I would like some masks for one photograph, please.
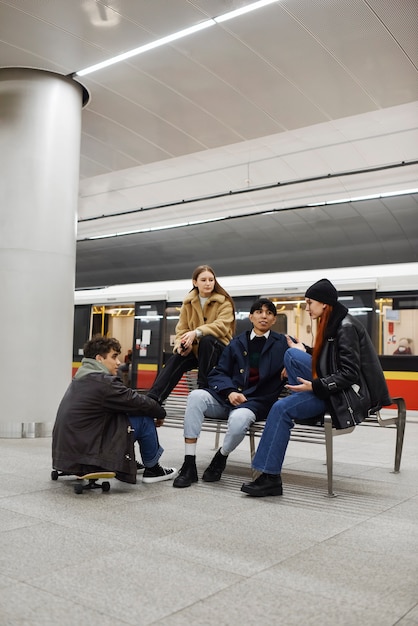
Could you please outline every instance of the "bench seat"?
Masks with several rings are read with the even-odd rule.
[[[354,431],[355,426],[344,429],[337,429],[333,427],[330,414],[325,414],[323,424],[315,425],[296,423],[291,432],[290,440],[292,441],[325,445],[326,453],[327,481],[327,492],[330,497],[334,496],[333,487],[333,437],[345,435]],[[406,419],[406,408],[404,398],[393,398],[393,403],[397,407],[388,415],[382,416],[379,412],[373,415],[369,415],[359,426],[376,426],[381,427],[396,426],[396,434],[394,468],[393,472],[398,473],[400,469]],[[185,374],[180,382],[167,399],[164,405],[167,415],[164,423],[166,427],[182,429],[184,415],[188,393],[196,387],[196,373],[192,371]],[[202,425],[202,431],[215,433],[215,443],[214,448],[218,449],[220,442],[220,436],[227,431],[227,421],[206,418]],[[249,438],[251,461],[255,453],[256,447],[255,439],[261,437],[266,421],[260,421],[254,423],[249,429],[247,434]]]

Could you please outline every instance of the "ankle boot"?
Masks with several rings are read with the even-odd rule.
[[[212,460],[210,464],[203,473],[202,480],[206,482],[214,482],[219,481],[226,466],[227,460],[227,456],[223,455],[220,448],[216,453]]]
[[[251,496],[257,497],[274,496],[281,496],[283,493],[281,476],[263,473],[255,480],[248,483],[244,483],[241,488],[241,491]]]
[[[173,487],[182,488],[191,486],[191,484],[198,481],[197,469],[196,464],[196,457],[191,455],[186,455],[184,462],[182,466],[178,475],[173,482]]]

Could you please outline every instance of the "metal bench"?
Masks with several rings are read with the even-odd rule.
[[[330,414],[325,414],[323,424],[310,425],[297,422],[291,432],[290,440],[300,442],[325,445],[327,474],[328,496],[332,497],[335,495],[333,491],[333,437],[348,434],[354,431],[355,426],[345,429],[337,429],[333,427]],[[393,398],[393,402],[397,408],[393,410],[393,414],[381,416],[380,412],[369,416],[359,426],[379,426],[383,427],[396,426],[396,437],[394,467],[394,472],[398,473],[400,468],[406,419],[406,408],[404,398]],[[188,395],[196,386],[196,371],[186,373],[164,404],[167,415],[164,426],[183,429],[183,420]],[[202,425],[202,431],[215,433],[215,443],[214,448],[218,449],[220,442],[220,436],[227,431],[227,421],[206,418]],[[247,434],[249,438],[251,461],[255,453],[256,448],[255,439],[261,437],[266,421],[260,421],[253,424],[249,429]]]

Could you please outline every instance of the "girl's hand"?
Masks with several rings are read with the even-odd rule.
[[[299,377],[296,379],[301,383],[298,385],[288,385],[290,384],[285,385],[285,387],[293,392],[304,392],[308,391],[312,392],[312,382]]]
[[[181,340],[181,345],[184,346],[184,350],[186,350],[191,347],[196,339],[197,335],[196,331],[192,330],[187,332],[182,335]]]
[[[192,350],[192,346],[187,347],[189,348],[182,349],[181,345],[180,348],[176,351],[181,355],[179,356],[185,357],[189,355]]]
[[[299,349],[305,352],[306,352],[306,349],[303,343],[296,341],[298,340],[294,341],[293,340],[289,335],[286,335],[285,334],[289,349],[290,348],[294,348]]]

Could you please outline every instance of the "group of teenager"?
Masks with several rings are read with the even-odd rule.
[[[121,348],[117,339],[98,336],[85,343],[83,360],[59,406],[53,432],[52,447],[53,467],[60,472],[78,475],[105,470],[114,471],[120,480],[135,484],[139,465],[135,458],[134,443],[138,442],[143,468],[142,482],[149,483],[172,479],[175,488],[187,488],[199,480],[196,459],[197,443],[205,418],[225,419],[228,423],[223,443],[201,476],[204,482],[220,481],[229,456],[242,441],[252,423],[261,419],[267,421],[251,466],[260,473],[255,480],[242,485],[241,492],[257,497],[282,495],[281,470],[294,421],[313,420],[330,411],[335,428],[345,428],[361,422],[369,412],[391,404],[380,362],[365,328],[338,299],[337,289],[326,277],[311,285],[305,293],[306,309],[312,321],[317,320],[314,346],[310,347],[290,336],[272,330],[277,318],[276,305],[268,298],[257,299],[250,308],[251,329],[235,336],[235,313],[233,299],[220,285],[212,268],[202,264],[193,273],[191,290],[182,303],[172,355],[148,392],[143,394],[125,386],[117,375]],[[156,429],[164,423],[165,411],[162,405],[184,373],[192,369],[198,369],[198,387],[188,395],[184,419],[185,456],[181,469],[161,467],[159,461],[163,452]]]

